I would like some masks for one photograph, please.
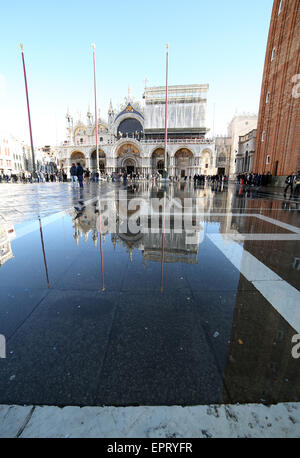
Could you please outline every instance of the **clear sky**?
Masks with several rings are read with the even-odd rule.
[[[34,141],[36,145],[54,144],[63,140],[65,135],[65,114],[68,105],[75,118],[80,112],[84,120],[89,102],[93,112],[93,72],[91,43],[96,42],[98,103],[102,117],[106,119],[110,97],[116,109],[123,102],[130,86],[132,95],[137,99],[141,100],[146,78],[148,86],[165,85],[165,45],[169,42],[169,85],[209,83],[207,126],[213,129],[213,113],[215,105],[215,134],[226,133],[228,124],[236,111],[258,113],[262,75],[273,0],[153,0],[149,1],[125,0],[104,1],[52,0],[48,2],[33,0],[17,0],[1,4],[0,53],[0,129],[9,131],[19,138],[29,143],[28,123],[22,64],[19,43],[23,43],[28,79]]]

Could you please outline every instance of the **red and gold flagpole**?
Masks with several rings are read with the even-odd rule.
[[[94,77],[94,93],[95,113],[95,123],[96,143],[96,159],[97,167],[96,169],[98,174],[100,175],[99,160],[98,141],[98,123],[97,104],[97,94],[96,75],[96,61],[95,50],[96,46],[93,42],[92,46],[93,50],[93,57]]]
[[[168,158],[167,145],[168,121],[168,49],[169,47],[167,43],[166,47],[167,51],[166,52],[166,92],[165,111],[165,139],[164,158],[164,162],[165,178],[169,177],[168,176],[168,166],[167,162]]]
[[[30,138],[31,144],[32,158],[33,166],[33,170],[34,174],[36,170],[35,163],[35,158],[33,142],[32,130],[31,121],[30,111],[29,100],[28,89],[26,72],[24,55],[23,48],[23,44],[20,44],[23,65],[24,75],[25,86],[27,103],[28,116],[29,124]]]

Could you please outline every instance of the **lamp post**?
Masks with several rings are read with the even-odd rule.
[[[97,99],[96,80],[96,63],[95,50],[96,46],[93,42],[92,46],[93,50],[93,57],[94,77],[94,92],[95,112],[95,123],[96,143],[96,168],[98,175],[99,177],[100,175],[99,160],[98,141],[98,122],[97,103]]]
[[[23,48],[23,44],[20,44],[23,66],[24,75],[25,87],[27,103],[28,118],[29,124],[30,137],[31,147],[32,156],[33,168],[33,173],[37,172],[36,171],[35,160],[35,156],[33,142],[32,131],[31,120],[30,111],[29,100],[28,89],[26,72],[24,55]]]

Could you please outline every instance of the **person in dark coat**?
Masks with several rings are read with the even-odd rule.
[[[83,168],[80,163],[77,163],[77,167],[76,172],[77,178],[81,189],[82,187],[83,189],[83,176],[84,172]]]
[[[300,172],[299,170],[294,178],[294,182],[295,188],[294,193],[294,197],[298,198],[300,194]]]
[[[291,198],[293,195],[294,187],[295,177],[292,172],[286,179],[285,182],[286,186],[284,192],[284,197],[286,197],[287,192],[290,187],[290,194]]]
[[[72,183],[73,184],[77,183],[76,182],[77,171],[77,167],[76,167],[75,163],[73,163],[71,169],[70,167],[70,172]]]

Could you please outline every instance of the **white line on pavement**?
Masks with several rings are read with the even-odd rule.
[[[220,234],[207,234],[207,236],[226,257],[241,273],[249,282],[252,282],[255,287],[292,327],[300,334],[300,292],[284,280],[255,257],[243,248],[242,244],[236,242],[225,238]]]

